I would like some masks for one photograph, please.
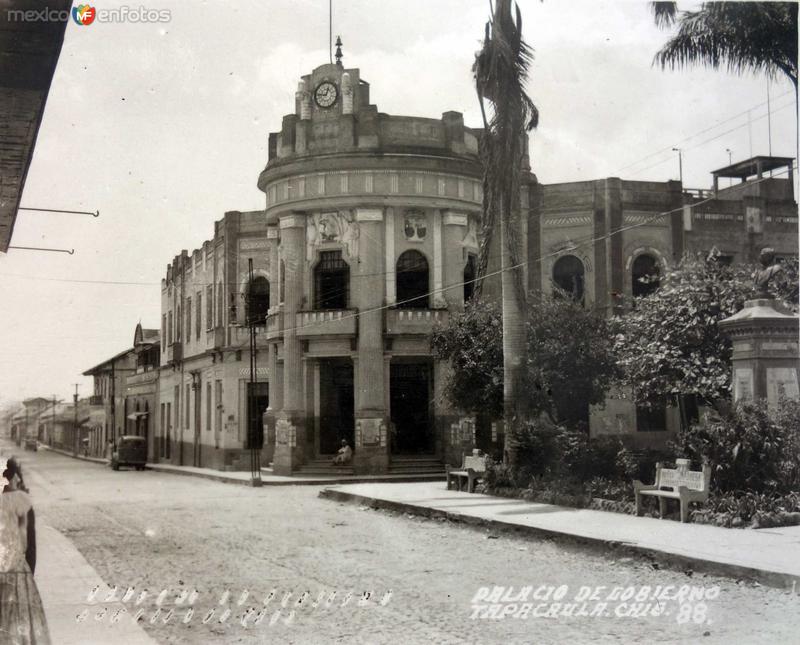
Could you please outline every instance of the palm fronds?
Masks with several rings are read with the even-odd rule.
[[[724,66],[731,72],[738,74],[745,72],[762,72],[774,77],[781,73],[787,76],[797,88],[798,77],[797,60],[798,4],[794,2],[707,2],[698,11],[682,12],[677,20],[678,31],[655,56],[654,63],[664,68],[684,67],[696,64],[717,68]],[[669,10],[653,7],[655,19],[660,26],[671,24],[665,20]],[[653,5],[666,5],[672,3],[653,3]]]
[[[511,0],[497,0],[495,8],[485,28],[485,38],[473,66],[476,88],[484,117],[484,131],[481,143],[481,154],[484,164],[483,233],[478,269],[479,279],[485,275],[488,264],[488,257],[498,216],[510,223],[520,216],[520,171],[524,150],[524,135],[538,125],[539,113],[525,89],[525,82],[534,53],[522,38],[522,20],[519,8],[515,3],[515,15],[512,15]],[[502,243],[507,245],[512,266],[521,265],[520,242],[513,233],[519,228],[508,224],[506,239]],[[521,268],[515,272],[523,302],[524,294]],[[491,118],[487,120],[484,100],[490,101],[493,107]],[[478,280],[476,287],[479,293],[483,282]]]

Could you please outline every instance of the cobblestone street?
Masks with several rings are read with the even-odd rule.
[[[249,488],[153,472],[118,471],[45,451],[21,454],[40,522],[51,525],[66,535],[110,586],[136,588],[126,603],[132,616],[141,608],[145,631],[160,643],[511,642],[627,642],[781,643],[793,641],[800,626],[798,595],[726,579],[654,568],[648,561],[458,525],[319,500],[317,486]],[[609,600],[603,616],[553,616],[557,595],[528,601],[549,608],[551,616],[481,618],[485,611],[473,611],[473,598],[481,587],[514,587],[568,587],[561,604],[573,602],[581,587],[605,587],[603,598],[616,587],[719,587],[719,596],[684,610],[678,601],[646,601],[634,609],[635,600]],[[194,613],[186,623],[188,599],[175,603],[181,592],[195,592]],[[264,598],[273,595],[257,623]],[[365,591],[373,592],[367,603],[358,603]],[[634,611],[647,615],[640,617],[614,615]],[[148,595],[136,606],[143,589]],[[88,597],[90,589],[75,590]],[[251,610],[243,627],[242,615]],[[588,602],[589,611],[599,603]]]

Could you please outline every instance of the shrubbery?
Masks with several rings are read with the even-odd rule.
[[[741,404],[726,417],[706,417],[688,429],[680,431],[672,452],[668,454],[651,451],[633,452],[613,437],[589,438],[586,433],[567,430],[540,421],[528,424],[521,438],[520,465],[515,469],[502,464],[491,465],[485,488],[491,492],[514,495],[533,501],[583,507],[596,498],[611,501],[600,503],[600,508],[631,513],[633,495],[632,479],[653,482],[657,460],[669,468],[676,457],[687,457],[699,465],[705,458],[712,466],[711,494],[707,503],[692,513],[692,521],[730,527],[764,527],[800,524],[800,402],[783,400],[772,410],[763,402]],[[655,499],[645,499],[648,509],[655,510]]]
[[[778,495],[800,490],[800,402],[784,400],[772,411],[764,401],[737,405],[727,418],[707,416],[691,428],[679,432],[675,447],[678,456],[687,457],[698,463],[707,458],[712,468],[712,490],[723,492],[740,490]]]

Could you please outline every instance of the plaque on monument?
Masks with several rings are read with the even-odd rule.
[[[752,400],[754,388],[753,379],[754,381],[753,370],[750,368],[736,368],[734,375],[734,403],[743,400]]]
[[[781,397],[796,400],[800,397],[800,391],[798,387],[797,372],[794,368],[788,367],[768,367],[766,370],[766,385],[768,405],[771,407],[776,406]]]

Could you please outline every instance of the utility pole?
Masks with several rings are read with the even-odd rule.
[[[252,292],[253,278],[253,260],[249,257],[248,262],[249,283],[246,295],[246,313],[249,330],[250,360],[250,380],[248,398],[248,441],[250,450],[251,480],[251,485],[259,488],[262,484],[260,468],[260,454],[261,446],[258,440],[259,434],[256,429],[256,423],[261,421],[255,418],[258,411],[256,404],[257,363],[256,320],[253,314]]]
[[[75,392],[73,396],[74,414],[73,441],[74,456],[77,456],[78,452],[79,439],[78,424],[78,392],[79,384],[74,384],[75,388]]]
[[[53,403],[52,424],[52,428],[49,434],[48,439],[48,445],[52,446],[53,442],[53,436],[55,435],[56,415],[56,406],[57,402],[56,400],[56,396],[54,393],[53,398]]]

